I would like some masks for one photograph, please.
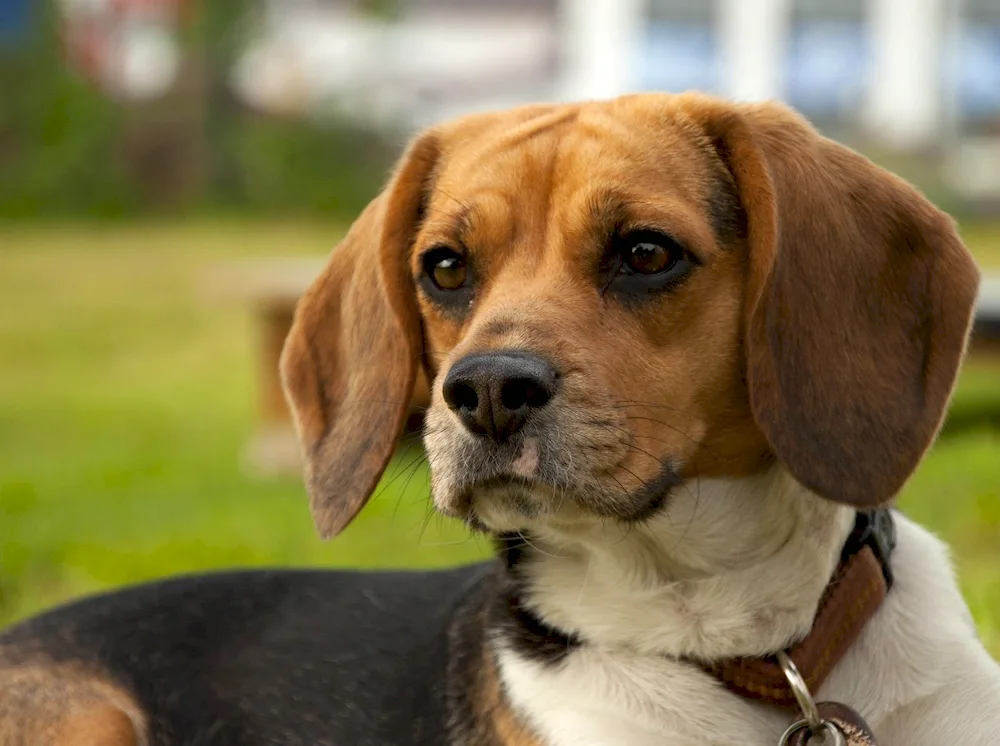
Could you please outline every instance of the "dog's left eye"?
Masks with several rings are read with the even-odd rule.
[[[655,236],[638,235],[633,237],[627,237],[622,247],[622,259],[627,268],[638,274],[649,275],[667,271],[676,265],[683,257],[683,249],[674,242]]]
[[[643,230],[618,236],[613,240],[611,275],[605,288],[620,296],[642,296],[672,287],[686,277],[694,267],[696,263],[691,254],[680,244],[669,236],[655,231]]]

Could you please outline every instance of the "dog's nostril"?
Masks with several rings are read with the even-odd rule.
[[[551,393],[543,383],[533,378],[515,378],[504,383],[501,390],[501,404],[505,408],[514,412],[524,407],[533,408],[539,408],[547,404],[551,397]]]
[[[446,388],[444,392],[444,398],[451,409],[456,410],[462,410],[475,411],[479,404],[479,397],[474,387],[468,383],[459,381]]]

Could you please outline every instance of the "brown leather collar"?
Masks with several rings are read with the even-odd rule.
[[[873,617],[891,587],[893,580],[890,563],[890,555],[895,545],[895,529],[890,509],[884,508],[858,514],[855,526],[844,547],[838,568],[823,594],[811,630],[807,636],[786,651],[803,677],[810,691],[815,693],[857,639],[866,623]],[[763,700],[776,705],[794,706],[796,701],[784,674],[774,656],[763,658],[738,658],[721,661],[705,667],[728,688],[744,697]]]

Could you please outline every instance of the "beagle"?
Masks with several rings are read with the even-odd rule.
[[[305,454],[307,487],[320,533],[337,535],[365,505],[391,456],[421,367],[433,385],[424,427],[435,508],[495,537],[499,555],[494,562],[439,572],[258,571],[174,579],[77,602],[17,625],[0,636],[0,745],[124,746],[460,744],[553,746],[774,745],[798,715],[772,657],[790,650],[815,698],[851,708],[884,746],[990,745],[1000,739],[1000,669],[979,643],[941,542],[888,507],[937,434],[963,355],[979,276],[951,221],[910,186],[813,130],[802,118],[777,104],[737,105],[697,94],[636,96],[572,105],[541,105],[460,119],[423,132],[408,149],[385,190],[363,212],[300,303],[282,358],[282,375]]]

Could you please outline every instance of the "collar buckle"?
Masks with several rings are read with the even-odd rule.
[[[842,559],[848,558],[866,546],[870,547],[881,567],[886,584],[886,590],[891,589],[894,579],[891,564],[891,554],[897,543],[896,527],[890,509],[884,507],[857,513],[855,526],[844,547]]]

